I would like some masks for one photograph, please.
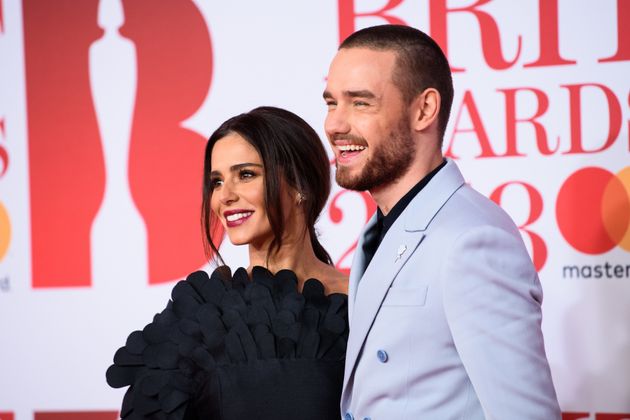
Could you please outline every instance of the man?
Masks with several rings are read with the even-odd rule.
[[[341,407],[344,419],[534,419],[549,420],[561,418],[546,356],[540,327],[542,294],[539,280],[518,231],[511,219],[495,204],[469,187],[453,161],[444,159],[440,150],[453,96],[452,81],[448,62],[437,44],[423,32],[405,26],[383,25],[358,31],[343,42],[330,67],[324,97],[328,107],[325,130],[336,156],[337,182],[344,188],[370,191],[379,209],[363,230],[352,266],[349,287],[350,330]]]

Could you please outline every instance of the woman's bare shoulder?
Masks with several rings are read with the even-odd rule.
[[[336,269],[335,267],[328,265],[322,269],[321,275],[318,279],[323,283],[326,289],[326,294],[337,293],[348,294],[348,276],[342,272]]]

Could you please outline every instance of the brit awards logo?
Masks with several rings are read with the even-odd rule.
[[[25,0],[23,6],[28,118],[32,260],[32,285],[36,288],[67,287],[89,287],[94,282],[128,278],[151,284],[173,281],[207,262],[201,245],[199,217],[203,151],[206,137],[183,127],[182,123],[200,108],[209,92],[213,70],[211,38],[206,22],[193,2],[175,0],[122,2],[118,0],[98,0],[45,2]]]

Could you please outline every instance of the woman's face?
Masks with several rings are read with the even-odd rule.
[[[212,149],[211,160],[212,171],[210,175],[212,188],[211,209],[219,219],[226,231],[231,242],[236,245],[249,244],[259,247],[267,246],[273,239],[273,235],[264,204],[265,187],[263,163],[259,154],[253,146],[237,133],[231,133],[216,142]]]

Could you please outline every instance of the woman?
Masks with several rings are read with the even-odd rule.
[[[142,331],[133,332],[114,358],[114,364],[107,372],[108,383],[114,387],[131,385],[125,396],[120,417],[127,419],[322,419],[338,419],[347,333],[347,279],[333,267],[329,256],[318,240],[314,225],[325,204],[330,191],[329,163],[320,139],[312,128],[295,114],[274,107],[262,107],[227,120],[211,136],[206,147],[203,189],[202,222],[207,250],[222,262],[211,236],[221,224],[233,244],[248,244],[250,265],[232,272],[225,266],[217,268],[209,278],[205,272],[195,272],[174,287],[170,304]]]

